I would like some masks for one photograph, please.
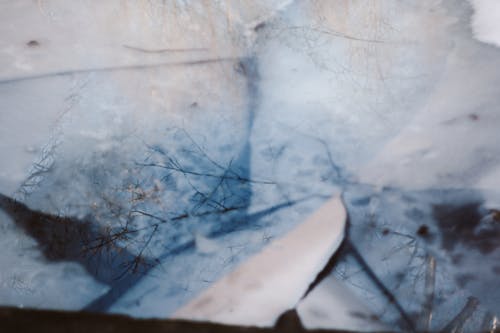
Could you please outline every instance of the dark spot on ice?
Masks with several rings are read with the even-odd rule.
[[[491,228],[485,229],[480,227],[483,217],[486,213],[481,210],[481,204],[478,200],[460,205],[447,204],[433,205],[433,215],[442,234],[442,247],[446,250],[454,250],[456,246],[460,244],[472,249],[476,249],[484,254],[488,254],[492,252],[500,246],[500,225],[495,225]]]
[[[36,40],[31,40],[27,42],[26,45],[30,47],[36,47],[40,46],[40,43]]]
[[[398,271],[400,272],[395,272],[394,277],[395,280],[401,282],[406,278],[407,274],[404,272]]]
[[[258,79],[258,76],[257,65],[253,59],[251,58],[244,58],[236,63],[234,66],[234,70],[238,73],[246,77],[252,81]]]
[[[500,275],[500,266],[494,266],[493,265],[492,270],[495,274]]]
[[[245,76],[247,75],[247,70],[246,70],[244,62],[240,61],[234,65],[234,69],[236,72]]]
[[[475,279],[474,275],[470,274],[460,274],[456,276],[455,275],[455,280],[457,283],[459,287],[463,288],[471,281]]]
[[[417,231],[417,235],[418,235],[425,238],[426,237],[428,237],[430,233],[429,232],[429,227],[425,225],[421,225],[418,229]]]
[[[469,116],[468,116],[470,120],[475,121],[479,120],[479,116],[477,114],[471,113],[473,114],[469,114]]]
[[[371,199],[367,196],[368,197],[364,197],[356,199],[351,202],[353,206],[364,206],[369,204]]]
[[[198,103],[196,102],[194,102],[191,104],[190,105],[191,108],[195,108],[198,107]]]
[[[385,236],[387,236],[390,232],[390,230],[386,228],[385,227],[382,231],[382,235]]]
[[[265,22],[262,22],[258,24],[254,27],[254,31],[256,31],[256,32],[262,29],[266,26]]]

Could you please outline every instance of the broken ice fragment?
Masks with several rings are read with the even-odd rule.
[[[217,322],[229,324],[265,327],[274,325],[279,316],[286,311],[295,307],[310,285],[340,245],[344,237],[346,221],[346,212],[340,197],[335,197],[325,204],[305,222],[294,229],[284,237],[273,242],[259,254],[250,259],[233,272],[217,282],[212,287],[175,313],[173,317],[194,320],[199,320]]]

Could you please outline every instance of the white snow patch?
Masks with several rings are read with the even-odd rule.
[[[496,0],[470,0],[474,10],[471,24],[475,38],[483,42],[495,45],[500,47],[500,1]]]

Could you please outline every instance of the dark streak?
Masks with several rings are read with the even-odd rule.
[[[417,233],[417,235],[420,236],[424,238],[428,238],[430,234],[429,231],[429,227],[426,225],[422,225],[418,228]]]
[[[105,233],[91,220],[81,220],[76,218],[53,215],[34,210],[19,202],[0,193],[0,209],[10,216],[14,223],[37,241],[39,247],[46,259],[53,261],[73,261],[81,264],[95,279],[108,285],[113,283],[121,274],[127,264],[136,260],[137,256],[122,248],[113,247],[111,243],[106,241],[110,238],[116,239]]]
[[[375,284],[388,300],[396,309],[401,317],[406,328],[410,332],[415,332],[415,325],[412,320],[409,316],[405,311],[399,302],[389,289],[384,285],[364,259],[353,243],[348,239],[343,242],[346,244],[347,250],[356,260],[363,270]]]
[[[40,43],[36,40],[31,40],[25,44],[28,46],[31,47],[36,47],[40,46]]]
[[[262,29],[266,26],[266,23],[264,22],[262,22],[258,24],[254,27],[254,31],[256,31],[256,32]]]
[[[470,120],[475,121],[479,120],[479,116],[476,114],[470,114],[469,117]]]
[[[67,76],[90,73],[113,72],[132,70],[140,70],[164,67],[189,66],[200,65],[215,63],[233,62],[240,59],[239,57],[227,57],[225,58],[214,58],[188,61],[170,62],[165,62],[153,64],[137,65],[129,65],[123,66],[94,68],[70,70],[48,73],[37,74],[31,76],[17,77],[0,80],[0,85],[16,83],[26,81],[42,79],[52,77]]]
[[[123,45],[123,47],[132,50],[145,53],[149,53],[153,54],[158,53],[176,53],[193,52],[206,51],[209,49],[207,48],[185,48],[169,49],[171,48],[165,49],[148,49],[132,46],[127,45]]]

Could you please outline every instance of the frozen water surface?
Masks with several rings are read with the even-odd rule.
[[[494,0],[352,1],[93,1],[0,1],[0,163],[1,245],[0,303],[4,305],[123,313],[141,317],[167,317],[253,254],[297,225],[334,194],[342,193],[351,220],[347,238],[330,276],[303,305],[309,327],[322,327],[331,320],[306,311],[337,302],[323,299],[323,289],[354,298],[342,311],[362,303],[351,324],[356,330],[367,308],[377,321],[395,329],[478,331],[489,327],[499,312],[500,161],[498,104],[500,93],[500,8]],[[342,281],[342,287],[328,285],[334,280]]]

